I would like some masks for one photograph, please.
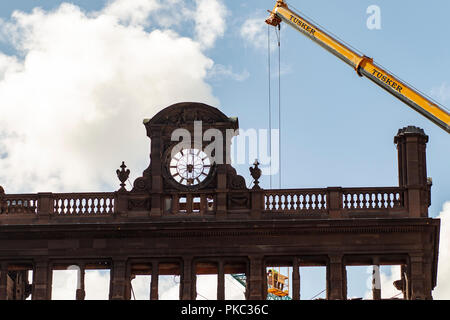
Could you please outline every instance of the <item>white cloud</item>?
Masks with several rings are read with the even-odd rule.
[[[225,19],[227,15],[227,10],[221,0],[195,0],[197,6],[194,14],[195,16],[195,28],[197,39],[205,48],[209,48],[213,46],[218,37],[223,36],[226,28],[226,23]]]
[[[152,22],[159,19],[158,1],[129,1],[117,0],[111,2],[102,11],[85,13],[77,6],[65,3],[51,12],[37,9],[29,13],[16,11],[10,21],[0,24],[0,30],[18,51],[17,57],[0,54],[0,156],[0,181],[7,193],[45,191],[80,191],[109,190],[117,185],[115,171],[124,159],[132,171],[131,181],[138,176],[148,164],[149,142],[142,124],[142,119],[151,117],[162,108],[180,101],[199,101],[218,106],[218,101],[205,79],[215,63],[202,52],[205,45],[212,45],[221,32],[221,27],[213,26],[211,35],[197,34],[197,40],[181,36],[171,29],[143,29],[148,20]],[[171,0],[174,5],[179,1]]]
[[[443,209],[438,218],[442,219],[441,220],[441,224],[439,246],[438,268],[437,285],[433,293],[434,299],[441,300],[450,300],[450,267],[449,269],[450,261],[450,201],[445,203],[444,204]]]
[[[262,17],[256,18],[250,18],[245,21],[241,27],[240,34],[243,39],[249,44],[258,49],[262,49],[267,48],[268,39],[267,30],[267,25]]]
[[[208,75],[208,77],[213,78],[217,78],[219,79],[223,77],[232,79],[233,80],[240,82],[247,80],[249,78],[250,74],[247,70],[245,70],[239,73],[233,71],[233,69],[231,65],[226,66],[219,64],[215,64],[211,70]]]
[[[151,12],[161,8],[161,4],[156,0],[135,0],[131,1],[127,0],[116,0],[114,1],[110,1],[103,11],[103,13],[109,16],[114,16],[118,18],[120,22],[128,24],[139,25],[148,25],[148,17]]]
[[[436,87],[431,90],[431,95],[437,99],[438,101],[443,103],[446,102],[450,101],[450,84],[449,84],[445,82],[440,85],[441,86]]]
[[[270,48],[272,52],[277,48],[278,44],[278,37],[275,30],[271,25],[269,28],[265,21],[267,17],[261,16],[257,16],[245,20],[240,29],[240,37],[244,40],[246,45],[254,48],[258,50],[264,50],[267,52],[268,42],[268,38],[270,35]],[[268,27],[269,31],[270,34],[268,34]]]

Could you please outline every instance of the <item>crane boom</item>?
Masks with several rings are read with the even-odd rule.
[[[450,113],[402,81],[374,63],[373,59],[359,54],[340,41],[336,39],[314,24],[291,10],[283,0],[278,0],[270,16],[265,22],[276,27],[283,21],[312,40],[331,53],[355,69],[359,76],[363,76],[367,78],[402,101],[410,107],[424,116],[443,129],[450,134]]]

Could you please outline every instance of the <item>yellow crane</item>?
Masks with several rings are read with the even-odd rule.
[[[277,0],[269,18],[265,21],[268,25],[277,26],[283,21],[312,40],[331,53],[355,69],[358,75],[367,78],[388,92],[402,101],[410,107],[424,116],[443,129],[450,134],[450,113],[432,101],[416,90],[385,70],[375,63],[372,58],[357,53],[346,45],[333,37],[317,26],[290,9],[284,0]]]

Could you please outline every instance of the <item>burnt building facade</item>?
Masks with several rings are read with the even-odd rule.
[[[326,299],[347,299],[347,278],[346,267],[360,265],[401,265],[401,277],[394,283],[406,299],[432,299],[432,290],[436,286],[440,221],[428,216],[431,184],[426,172],[426,146],[428,139],[422,129],[411,127],[400,129],[394,140],[398,153],[399,185],[390,187],[299,189],[265,190],[259,187],[260,172],[257,162],[251,170],[254,186],[248,189],[245,179],[229,164],[229,152],[232,136],[238,133],[238,120],[226,116],[216,108],[198,103],[180,103],[166,108],[144,123],[150,141],[150,164],[128,191],[125,184],[130,173],[124,163],[116,173],[121,183],[119,191],[104,193],[69,193],[7,194],[7,185],[0,189],[0,299],[51,299],[52,272],[76,265],[80,271],[80,283],[76,295],[78,300],[85,297],[84,273],[90,269],[110,269],[110,299],[131,299],[131,280],[135,275],[151,274],[150,299],[158,299],[158,276],[163,275],[180,275],[179,298],[188,300],[196,298],[196,275],[217,274],[217,299],[225,299],[225,274],[245,274],[245,298],[254,300],[265,299],[267,295],[266,266],[292,267],[292,299],[300,299],[300,266],[326,266]],[[183,146],[174,137],[175,129],[183,129],[178,138],[184,133],[203,137]],[[224,137],[211,153],[206,150],[211,141],[218,141],[218,136]],[[32,269],[32,279],[27,278]]]

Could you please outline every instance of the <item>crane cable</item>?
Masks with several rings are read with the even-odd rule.
[[[270,189],[272,189],[272,135],[272,125],[271,104],[271,59],[270,32],[270,27],[271,26],[267,25],[268,35],[268,103],[269,111],[268,109],[269,121],[269,142],[268,140],[269,147],[269,151],[270,165],[269,170]]]
[[[279,126],[279,146],[278,144],[279,150],[279,187],[281,190],[282,186],[282,147],[281,132],[282,134],[281,125],[281,24],[278,24],[278,110],[279,116],[278,114]]]
[[[277,37],[278,51],[278,128],[279,132],[278,137],[278,147],[279,151],[278,153],[279,159],[278,163],[279,169],[279,187],[281,190],[282,182],[282,164],[281,166],[282,158],[282,154],[281,150],[282,142],[281,134],[282,130],[281,113],[281,27],[279,24],[275,31]],[[268,26],[268,88],[269,122],[269,156],[271,160],[270,163],[270,190],[272,187],[272,129],[272,117],[271,94],[271,62],[270,55],[271,57],[270,36],[270,26]]]

